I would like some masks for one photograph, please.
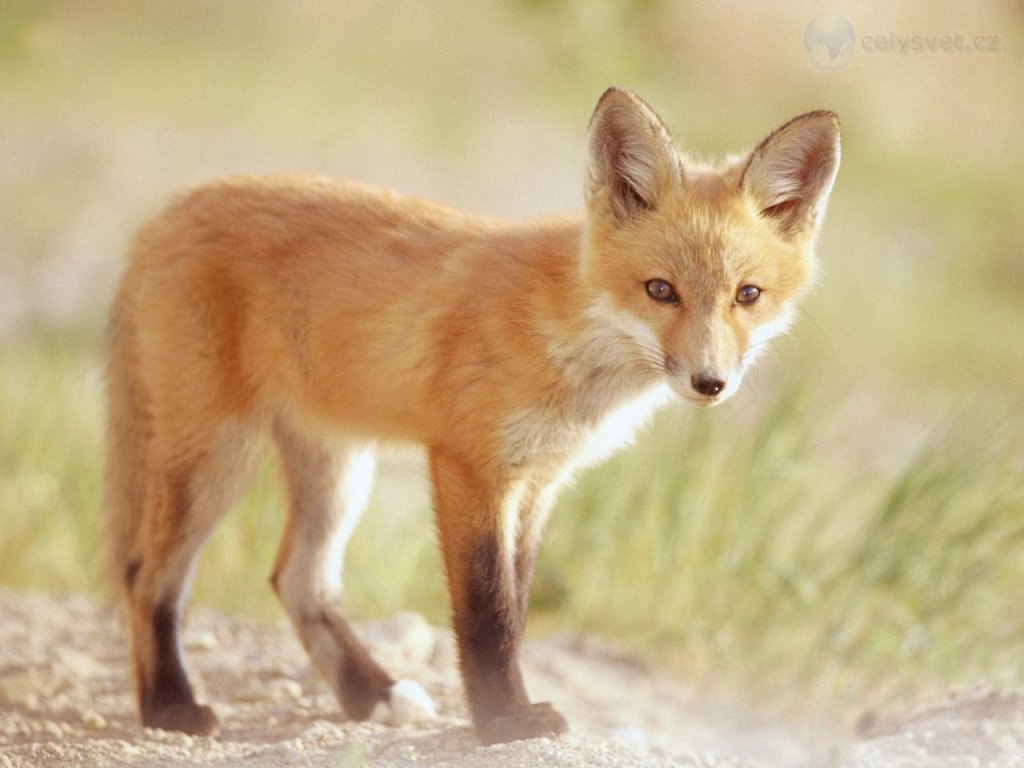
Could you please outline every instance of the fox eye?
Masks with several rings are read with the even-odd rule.
[[[679,299],[673,287],[667,281],[660,279],[653,279],[645,282],[645,288],[648,296],[658,302],[678,304]]]
[[[761,294],[761,289],[754,285],[744,285],[738,289],[735,300],[742,305],[751,305],[757,301]]]

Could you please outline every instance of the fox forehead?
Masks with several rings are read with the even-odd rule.
[[[789,250],[767,223],[763,221],[729,175],[716,172],[705,172],[689,178],[677,194],[671,195],[646,223],[639,223],[635,232],[635,251],[639,268],[654,272],[648,276],[673,280],[703,293],[712,294],[734,290],[736,281],[747,279],[772,280]]]

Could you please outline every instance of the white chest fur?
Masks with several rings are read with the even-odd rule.
[[[597,414],[586,409],[571,409],[567,413],[544,407],[523,409],[511,415],[505,424],[502,441],[502,453],[507,467],[521,467],[537,462],[555,462],[568,472],[599,461],[632,441],[636,431],[656,409],[671,399],[671,392],[667,384],[658,384],[641,393]]]

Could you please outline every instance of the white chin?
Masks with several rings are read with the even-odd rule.
[[[726,396],[709,397],[695,396],[686,396],[687,403],[688,402],[698,406],[708,408],[713,407],[718,405],[726,399]]]

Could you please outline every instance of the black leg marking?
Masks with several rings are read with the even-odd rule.
[[[517,617],[518,610],[509,584],[503,577],[498,546],[494,540],[488,540],[479,546],[474,556],[473,581],[469,588],[464,615],[458,617],[458,633],[463,643],[462,656],[463,671],[474,692],[474,712],[485,718],[491,718],[508,713],[527,704],[528,700],[517,663],[518,645],[522,627]]]
[[[196,704],[193,691],[182,663],[178,632],[178,618],[176,609],[169,605],[159,605],[152,613],[152,631],[155,668],[151,679],[143,682],[141,697],[141,712],[143,723],[148,726],[170,730],[177,730],[192,734],[209,734],[217,730],[217,720],[210,708]]]
[[[515,583],[524,568],[529,571],[530,562],[518,562],[516,569],[520,574],[505,573],[497,544],[492,539],[479,547],[474,559],[474,580],[469,588],[465,612],[456,618],[456,628],[460,643],[460,660],[478,736],[485,745],[564,733],[568,727],[565,718],[547,703],[531,704],[525,689],[518,658],[519,644],[524,626],[525,596],[517,593],[522,585]]]
[[[177,614],[173,607],[162,605],[154,609],[152,624],[157,668],[154,676],[151,703],[157,708],[178,703],[192,701],[194,697],[193,691],[181,662],[179,646]]]

